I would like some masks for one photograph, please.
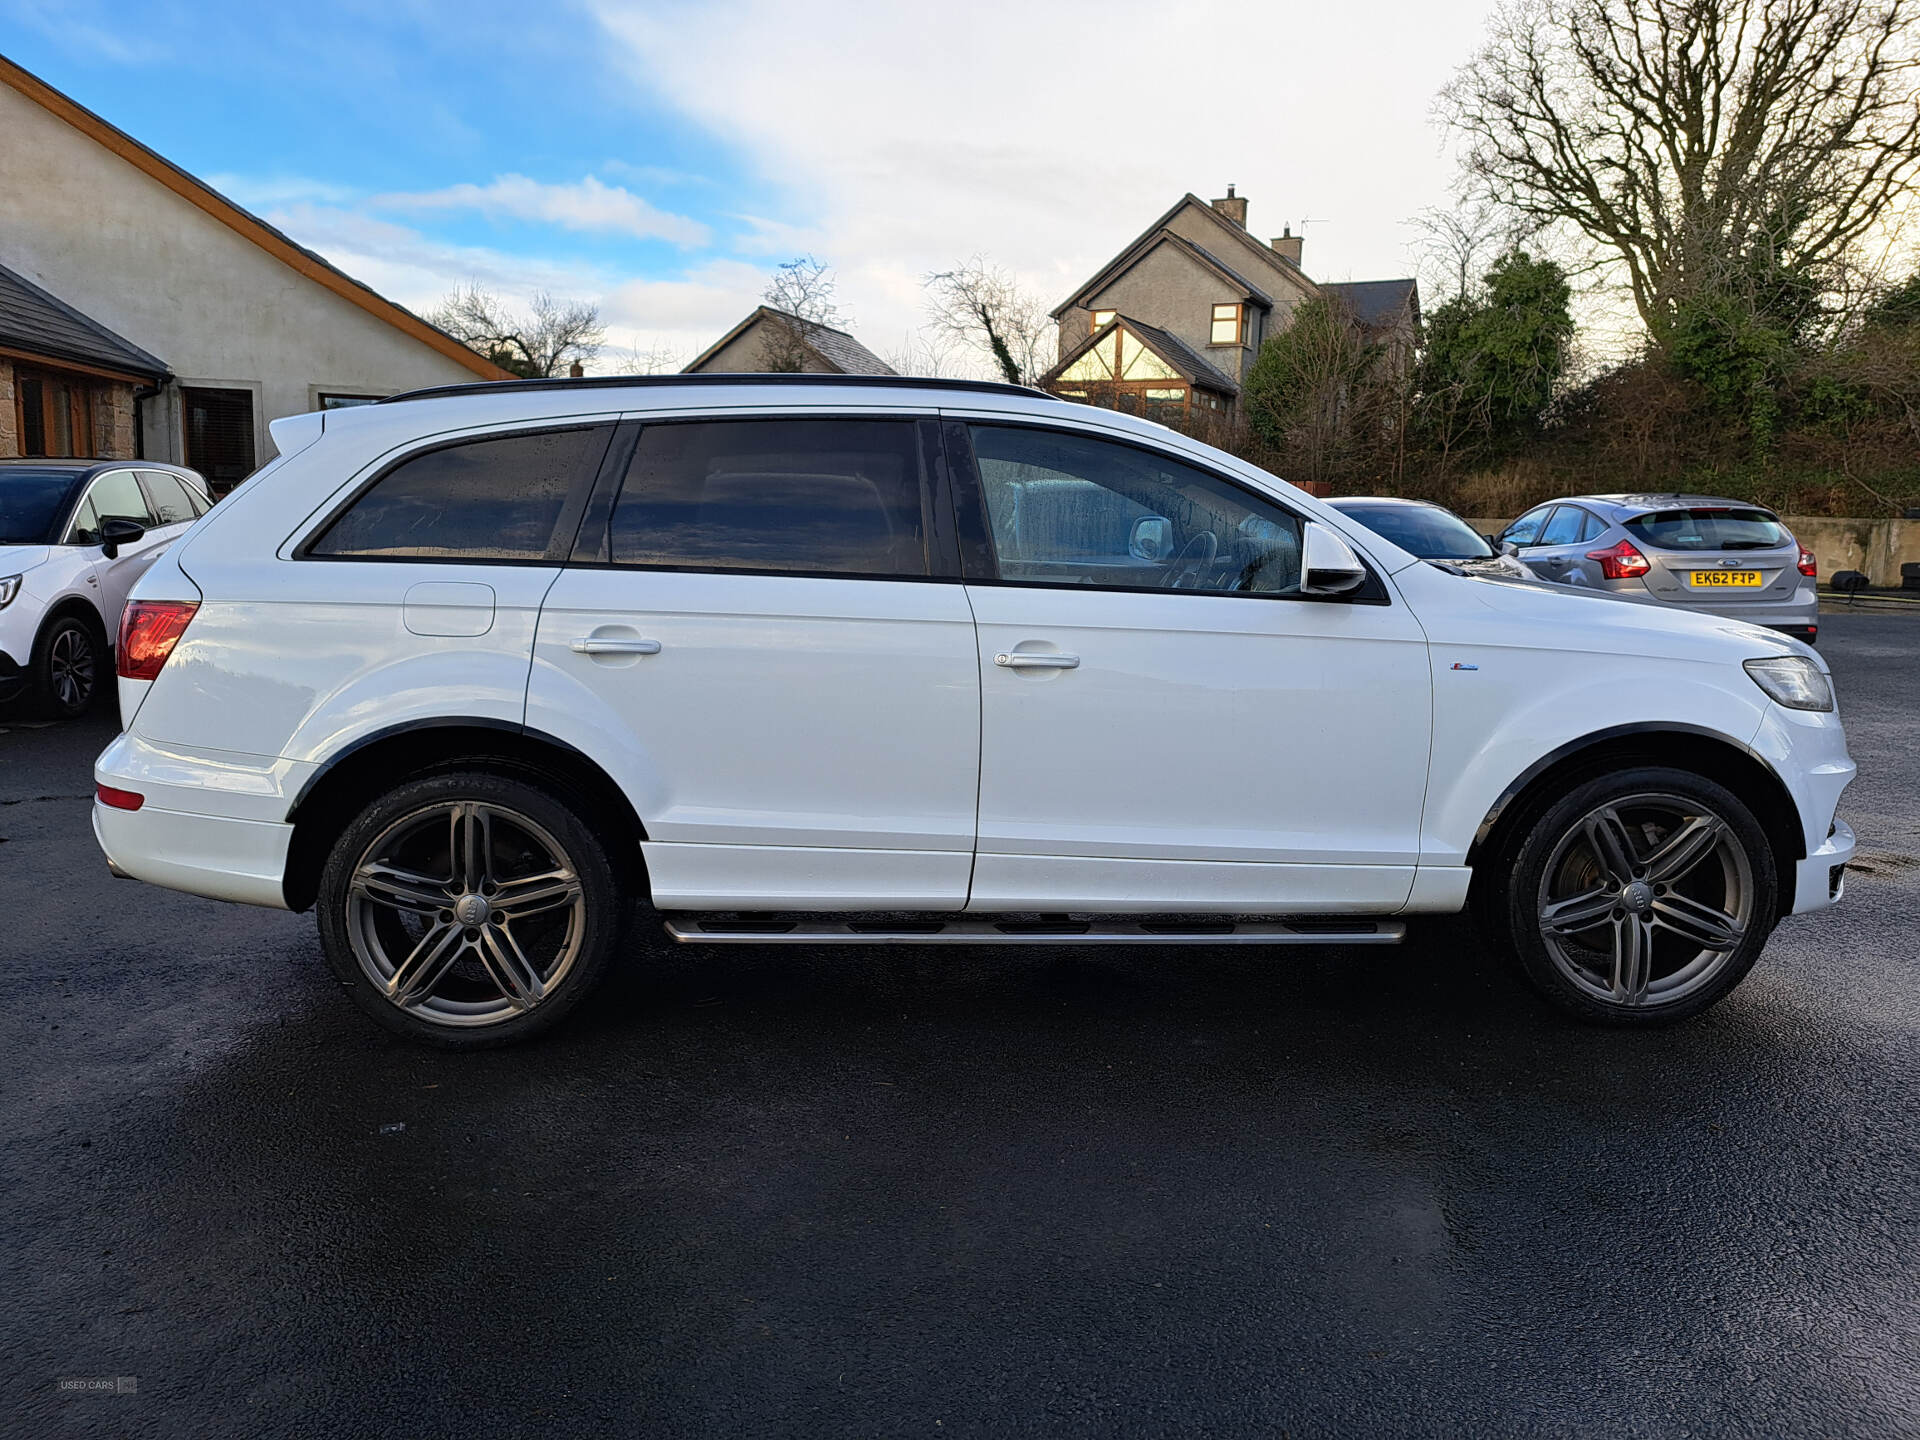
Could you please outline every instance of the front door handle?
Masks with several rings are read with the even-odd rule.
[[[1077,655],[1056,653],[1003,652],[995,655],[994,662],[997,666],[1013,669],[1070,669],[1079,667],[1080,659]]]
[[[573,653],[589,655],[650,655],[659,653],[662,649],[661,642],[653,639],[638,638],[629,639],[583,637],[572,640],[569,647]]]

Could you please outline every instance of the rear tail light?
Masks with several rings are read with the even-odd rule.
[[[1651,562],[1629,541],[1623,540],[1611,548],[1587,553],[1587,558],[1599,562],[1604,577],[1611,580],[1640,578],[1651,570]]]
[[[123,610],[117,657],[117,673],[122,679],[151,680],[157,677],[198,608],[198,602],[172,601],[130,601]]]
[[[129,811],[138,811],[144,803],[144,797],[139,793],[115,788],[98,783],[96,789],[98,802],[111,808]]]
[[[1799,549],[1798,570],[1802,575],[1811,578],[1817,578],[1818,572],[1817,559],[1813,553],[1803,545]]]

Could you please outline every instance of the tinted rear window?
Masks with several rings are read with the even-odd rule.
[[[1653,548],[1678,551],[1749,550],[1776,548],[1787,544],[1788,534],[1769,513],[1756,509],[1696,508],[1655,511],[1626,521],[1624,527]]]
[[[610,524],[610,559],[616,564],[871,576],[926,576],[929,570],[917,433],[912,421],[749,420],[653,425],[643,431]]]
[[[538,560],[548,555],[562,510],[576,481],[583,481],[605,450],[609,431],[603,427],[495,437],[436,449],[403,461],[357,498],[311,548],[311,554],[344,557],[503,560]]]

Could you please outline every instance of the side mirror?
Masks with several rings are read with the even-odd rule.
[[[1367,572],[1359,556],[1341,535],[1317,522],[1308,521],[1304,527],[1301,594],[1312,596],[1336,596],[1352,592],[1366,581]]]
[[[1131,529],[1128,552],[1132,558],[1147,562],[1158,563],[1170,558],[1173,550],[1173,528],[1170,519],[1158,516],[1146,516],[1135,521]]]
[[[120,546],[137,542],[146,535],[146,527],[134,521],[122,518],[109,518],[102,521],[97,533],[105,559],[117,558]]]
[[[1503,556],[1511,558],[1519,555],[1521,548],[1517,542],[1509,541],[1501,541],[1497,546],[1498,552]]]

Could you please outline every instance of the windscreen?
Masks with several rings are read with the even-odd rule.
[[[0,468],[0,544],[53,544],[60,538],[54,532],[62,516],[65,504],[79,478],[75,471]]]
[[[1489,544],[1462,519],[1441,507],[1425,505],[1357,505],[1336,507],[1371,530],[1410,553],[1424,559],[1476,559],[1489,557],[1494,553]]]
[[[1788,534],[1770,513],[1756,509],[1709,508],[1657,510],[1624,522],[1626,528],[1652,548],[1677,551],[1754,550],[1777,548],[1788,543]]]

